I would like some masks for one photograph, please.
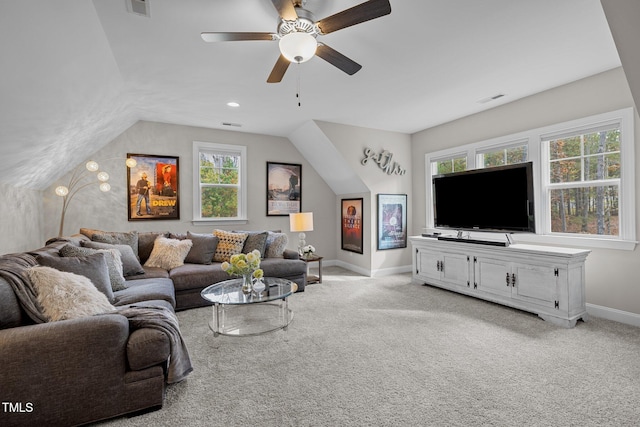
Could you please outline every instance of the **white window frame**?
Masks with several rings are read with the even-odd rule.
[[[478,163],[482,153],[528,142],[528,161],[533,162],[535,197],[536,234],[530,233],[517,233],[513,235],[513,240],[519,243],[530,243],[553,244],[593,248],[634,250],[637,243],[636,238],[635,169],[635,156],[634,141],[635,137],[633,108],[622,109],[548,126],[506,136],[431,153],[425,154],[426,221],[427,228],[434,229],[431,162],[467,152],[467,168],[483,167]],[[603,236],[551,233],[551,222],[549,206],[549,154],[544,141],[565,135],[576,134],[612,124],[618,124],[621,134],[621,147],[620,208],[619,236]]]
[[[198,141],[193,141],[193,216],[192,223],[199,225],[242,224],[247,224],[247,147],[239,145],[233,145]],[[238,216],[225,218],[214,218],[202,217],[201,200],[200,166],[200,152],[206,152],[219,154],[236,155],[240,157],[240,166],[238,188]]]

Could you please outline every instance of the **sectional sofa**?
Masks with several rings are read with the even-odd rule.
[[[33,265],[58,267],[68,258],[105,262],[107,252],[119,254],[124,281],[110,290],[109,303],[118,308],[134,306],[157,307],[173,311],[208,305],[199,292],[205,287],[230,277],[213,258],[221,239],[212,239],[210,235],[158,233],[144,232],[111,233],[81,228],[81,234],[51,240],[44,247],[23,253],[0,256],[0,399],[3,403],[1,425],[76,425],[161,407],[163,402],[171,340],[158,329],[132,327],[127,316],[111,313],[38,323],[30,318],[10,282],[22,275],[29,265],[23,265],[21,260],[32,260]],[[269,252],[264,232],[244,232],[243,249],[252,250],[255,244],[265,243],[264,251],[272,256],[263,258],[261,265],[266,275],[287,278],[298,283],[298,291],[303,291],[306,277],[306,264],[298,259],[297,253],[282,247],[282,242],[273,242],[275,233],[265,233],[277,247]],[[168,269],[161,267],[166,258],[158,257],[158,237],[174,246],[183,241],[189,248],[181,265]]]

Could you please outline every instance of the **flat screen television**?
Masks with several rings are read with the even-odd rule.
[[[433,176],[434,224],[436,228],[498,232],[535,232],[534,209],[534,195],[532,162],[480,169]]]

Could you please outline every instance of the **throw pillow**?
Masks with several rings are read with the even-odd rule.
[[[119,244],[114,245],[110,244],[93,241],[81,241],[82,246],[94,249],[116,249],[120,252],[123,268],[123,272],[124,276],[131,276],[145,273],[145,272],[133,251],[129,245]]]
[[[202,264],[211,264],[219,241],[218,237],[208,234],[200,234],[188,232],[186,238],[192,241],[193,245],[184,261],[185,263]]]
[[[154,243],[154,247],[148,259],[144,265],[148,267],[159,267],[166,270],[170,270],[184,264],[184,260],[192,246],[192,240],[183,240],[171,239],[163,237],[158,237]]]
[[[248,232],[248,236],[244,244],[242,251],[243,253],[248,254],[254,250],[258,250],[263,258],[265,254],[266,245],[268,234],[268,232],[264,232]]]
[[[114,302],[114,296],[110,281],[105,253],[96,253],[88,256],[70,257],[46,257],[41,256],[37,257],[38,264],[44,266],[53,268],[60,271],[68,272],[87,277],[96,288],[105,295],[110,302]]]
[[[216,250],[214,254],[213,260],[219,262],[229,262],[231,255],[241,253],[248,234],[244,233],[235,233],[216,229],[212,232],[219,240]]]
[[[71,319],[114,311],[115,307],[109,303],[107,297],[96,288],[87,277],[67,272],[62,272],[50,267],[40,266],[35,266],[26,270],[27,275],[37,293],[37,301],[42,308],[44,316],[51,321],[57,321]]]
[[[62,257],[73,257],[86,256],[97,253],[104,253],[105,255],[112,291],[117,291],[126,289],[120,252],[115,249],[92,249],[69,244],[62,247],[59,252]]]
[[[144,264],[147,260],[152,252],[155,241],[156,238],[160,236],[165,237],[170,237],[168,232],[138,232],[138,258],[141,264]]]
[[[94,232],[90,238],[93,241],[97,242],[110,244],[115,245],[126,245],[130,246],[133,252],[138,259],[138,231],[122,232],[116,232],[100,231],[94,230]]]
[[[265,252],[265,258],[282,258],[285,250],[288,243],[288,236],[283,233],[277,233],[269,232],[267,238]]]

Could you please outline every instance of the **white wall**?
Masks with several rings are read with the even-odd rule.
[[[43,246],[44,242],[41,231],[42,215],[42,192],[22,187],[14,187],[7,184],[0,183],[0,236],[0,254],[21,252]]]
[[[425,154],[437,150],[458,146],[548,125],[633,106],[633,101],[623,70],[619,68],[525,98],[496,108],[417,133],[412,136],[412,157],[414,202],[412,206],[414,215],[414,233],[418,234],[425,225]],[[608,250],[593,250],[586,261],[586,303],[640,315],[640,249],[634,251]],[[640,121],[635,113],[635,140],[640,142]],[[636,226],[637,230],[640,216],[640,198],[636,196]],[[636,170],[636,193],[640,188],[640,170]],[[636,149],[636,168],[640,168],[640,150]]]
[[[80,227],[86,227],[114,231],[137,230],[141,231],[162,230],[177,232],[192,231],[206,233],[214,229],[279,229],[289,234],[289,248],[295,249],[297,245],[297,233],[289,233],[289,216],[266,216],[266,161],[276,161],[302,164],[302,211],[313,211],[315,231],[307,232],[307,238],[326,259],[335,259],[337,245],[335,237],[334,201],[335,195],[315,171],[286,138],[161,123],[140,121],[129,128],[107,146],[91,157],[98,162],[103,170],[109,172],[112,189],[109,193],[101,193],[96,186],[84,189],[72,201],[66,215],[64,235],[77,233]],[[247,146],[248,162],[248,223],[244,225],[217,226],[192,224],[192,185],[192,141],[199,141],[243,145]],[[127,221],[126,168],[123,161],[127,153],[178,156],[179,166],[180,220]],[[60,212],[59,207],[60,200],[53,194],[57,185],[68,184],[68,174],[44,191],[44,212],[43,233],[49,237],[57,235]],[[106,160],[117,157],[122,160]]]
[[[407,212],[408,231],[412,230],[411,206],[413,202],[412,181],[411,145],[410,136],[405,134],[325,122],[315,121],[342,155],[348,164],[368,188],[370,193],[342,195],[337,198],[336,219],[340,214],[340,199],[364,197],[364,254],[360,255],[352,252],[338,250],[338,261],[370,270],[372,274],[382,274],[411,266],[411,254],[409,245],[403,249],[377,250],[377,215],[377,194],[407,194],[408,214]],[[364,148],[369,148],[378,153],[386,149],[393,154],[393,161],[408,171],[403,175],[387,174],[372,161],[362,166]],[[340,230],[338,230],[338,244],[340,244],[339,237]]]

